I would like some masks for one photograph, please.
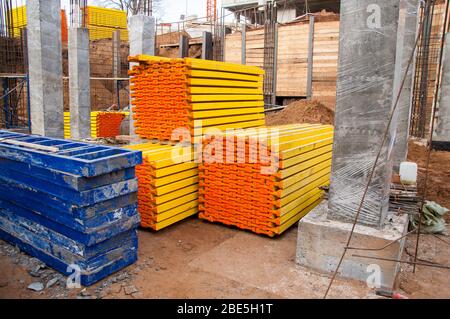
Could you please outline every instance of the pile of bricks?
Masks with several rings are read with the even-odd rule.
[[[196,136],[201,136],[207,128],[213,127],[222,130],[234,128],[247,128],[263,126],[265,123],[262,85],[264,71],[256,67],[220,62],[186,58],[182,59],[173,59],[141,55],[134,57],[130,57],[130,61],[139,63],[130,72],[135,131],[141,138],[164,140],[186,140],[186,134],[173,134],[176,129],[184,128],[192,139]]]
[[[135,176],[135,165],[142,163],[141,152],[44,137],[0,131],[0,238],[18,246],[22,250],[33,256],[66,275],[74,275],[75,279],[79,278],[81,284],[88,286],[137,260],[137,228],[140,221],[137,209],[137,180]]]
[[[141,218],[141,226],[145,228],[150,228],[154,230],[159,230],[188,217],[198,213],[198,165],[194,163],[192,147],[184,147],[180,149],[176,146],[147,143],[138,145],[126,146],[129,149],[142,151],[143,157],[143,164],[136,167],[136,174],[138,178],[138,207]]]
[[[108,112],[96,111],[92,111],[91,114],[91,138],[112,138],[120,135],[120,127],[122,122],[125,117],[129,115],[129,112],[122,112],[112,111]],[[64,112],[64,138],[69,139],[71,138],[70,116],[70,112]]]
[[[229,225],[233,225],[256,233],[274,236],[282,233],[305,215],[321,201],[323,191],[319,188],[329,184],[333,135],[333,127],[326,125],[305,125],[272,127],[226,136],[222,138],[206,139],[204,144],[218,143],[224,147],[222,164],[216,156],[213,161],[203,163],[199,165],[199,204],[200,218]]]

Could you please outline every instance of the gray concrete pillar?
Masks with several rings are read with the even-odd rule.
[[[395,102],[407,69],[409,61],[414,50],[418,27],[419,0],[400,0],[399,23],[397,37],[397,47],[395,73],[393,95],[393,105]],[[396,110],[395,121],[397,125],[395,142],[393,152],[393,163],[395,172],[399,172],[400,163],[406,161],[408,149],[409,127],[411,113],[414,66],[412,62],[407,73]]]
[[[210,32],[204,31],[202,35],[202,53],[201,58],[205,60],[212,60],[213,58],[213,42],[212,33]]]
[[[63,103],[62,56],[60,2],[52,0],[27,0],[27,23],[28,51],[30,86],[30,103],[31,123],[32,133],[51,137],[64,138]]]
[[[339,66],[337,84],[337,95],[334,142],[328,218],[336,221],[353,222],[371,170],[380,147],[391,109],[396,55],[397,32],[399,13],[399,0],[341,0]],[[387,214],[392,166],[391,153],[393,135],[389,134],[388,139],[383,148],[359,218],[359,224],[380,228]]]
[[[155,29],[156,25],[155,18],[150,16],[140,15],[136,15],[129,18],[128,28],[129,34],[130,52],[130,56],[133,56],[141,54],[151,55],[155,55]],[[135,132],[132,108],[131,101],[130,97],[130,135],[134,137]],[[130,67],[131,68],[133,64],[131,64]]]
[[[69,28],[69,45],[68,49],[69,57],[69,94],[70,112],[71,134],[71,138],[77,140],[91,137],[91,122],[90,115],[91,111],[90,94],[90,71],[89,48],[89,31],[85,28]]]
[[[436,121],[433,139],[433,144],[442,144],[442,148],[449,149],[450,143],[450,33],[446,33],[445,40],[443,57],[442,66],[443,64],[442,75],[442,79],[437,110],[436,115]]]

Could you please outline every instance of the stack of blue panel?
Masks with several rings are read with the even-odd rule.
[[[140,222],[137,210],[137,181],[135,177],[135,166],[143,161],[141,152],[64,140],[0,131],[0,238],[17,245],[24,251],[38,258],[51,267],[67,275],[78,269],[82,285],[88,286],[137,260],[137,228]]]

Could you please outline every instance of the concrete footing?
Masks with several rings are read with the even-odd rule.
[[[324,201],[299,222],[296,263],[320,272],[333,273],[343,252],[353,224],[327,219],[328,207],[328,202]],[[341,277],[367,282],[378,288],[392,290],[400,267],[399,263],[368,258],[355,257],[354,255],[366,256],[396,260],[400,259],[404,248],[405,238],[381,250],[372,251],[356,250],[348,250],[339,271]],[[380,248],[403,236],[407,231],[408,220],[407,216],[388,215],[385,225],[380,229],[360,225],[356,226],[350,246],[361,248]]]

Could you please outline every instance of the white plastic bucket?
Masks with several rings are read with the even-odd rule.
[[[400,179],[402,183],[407,184],[414,184],[417,182],[418,168],[417,164],[412,162],[402,162],[400,165]]]

